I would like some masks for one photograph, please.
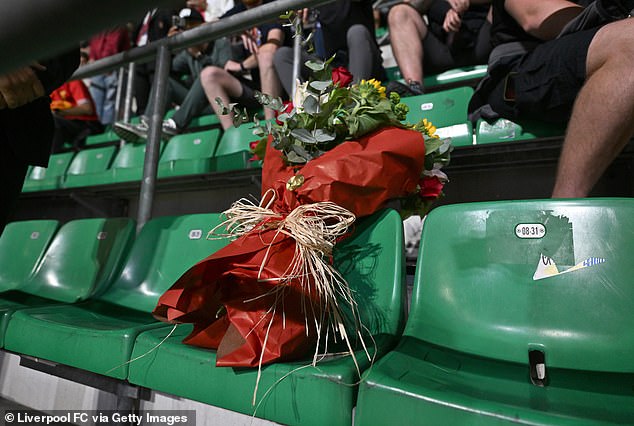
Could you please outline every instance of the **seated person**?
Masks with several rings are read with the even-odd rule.
[[[528,118],[568,123],[552,196],[560,198],[586,197],[606,169],[634,134],[634,79],[630,78],[634,57],[631,52],[634,35],[634,21],[627,19],[634,7],[633,0],[599,0],[592,2],[585,8],[575,2],[564,0],[494,0],[492,37],[495,47],[490,56],[488,74],[476,91],[469,108],[474,119],[479,115],[489,118],[500,116],[511,119]]]
[[[375,78],[379,80],[385,80],[385,71],[382,66],[382,60],[381,53],[374,35],[374,18],[372,6],[372,1],[364,0],[355,1],[351,0],[342,0],[325,5],[316,9],[323,36],[324,60],[336,54],[332,66],[345,66],[353,76],[353,82],[357,83],[363,79]],[[285,89],[289,96],[293,83],[292,79],[293,69],[293,49],[289,47],[283,47],[278,50],[275,57],[275,67]],[[301,60],[302,64],[301,72],[302,78],[307,79],[310,71],[303,64],[311,58],[307,53],[303,52]]]
[[[273,63],[274,54],[280,46],[290,43],[291,39],[286,28],[277,22],[270,22],[261,24],[242,34],[243,43],[249,55],[241,62],[231,60],[227,61],[224,67],[210,66],[203,69],[201,73],[201,82],[209,102],[220,119],[223,130],[233,126],[233,118],[231,114],[223,115],[220,107],[215,100],[219,97],[226,106],[232,101],[239,103],[243,107],[256,109],[261,106],[254,96],[254,90],[259,87],[261,92],[276,97],[281,97],[282,88]],[[229,16],[260,5],[263,0],[244,0],[222,17]],[[265,108],[265,118],[270,119],[274,118],[275,111]],[[249,74],[252,79],[246,78]],[[263,3],[271,2],[267,0]]]
[[[403,96],[419,95],[424,92],[423,81],[424,73],[436,74],[459,66],[486,64],[491,47],[490,42],[490,0],[407,0],[392,7],[388,15],[389,34],[394,57],[401,71],[405,84],[394,81],[387,86],[388,91],[395,91]],[[429,25],[423,19],[422,14],[427,14]]]
[[[213,65],[224,66],[231,56],[231,47],[226,37],[217,40],[190,47],[180,52],[174,56],[171,67],[172,75],[168,80],[167,93],[167,102],[168,108],[173,102],[180,106],[171,118],[164,120],[162,124],[162,136],[167,139],[183,131],[190,123],[193,118],[202,114],[213,114],[202,87],[199,76],[202,69],[206,66]],[[147,138],[149,118],[154,107],[153,100],[154,87],[152,89],[147,106],[144,113],[140,118],[141,123],[137,125],[121,122],[116,122],[113,127],[114,132],[126,142],[135,142]],[[176,26],[170,30],[170,35],[194,28],[204,23],[203,17],[196,9],[184,8],[179,13]]]
[[[83,147],[87,136],[102,133],[104,129],[97,116],[93,100],[87,87],[81,80],[73,80],[63,84],[50,94],[51,101],[50,106],[53,114],[55,129],[52,146],[53,154],[64,150],[64,143],[68,142],[76,152]]]

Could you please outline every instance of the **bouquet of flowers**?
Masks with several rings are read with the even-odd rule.
[[[392,199],[402,199],[407,211],[423,214],[441,193],[446,177],[440,168],[449,162],[450,141],[436,137],[433,125],[425,120],[415,124],[402,124],[408,111],[396,94],[386,95],[384,86],[374,80],[352,84],[352,76],[342,67],[331,69],[330,61],[306,63],[314,72],[314,78],[298,86],[291,105],[263,94],[258,95],[261,103],[280,112],[276,122],[256,121],[255,132],[263,139],[252,144],[257,157],[264,158],[262,173],[262,201],[257,205],[243,198],[225,212],[226,220],[222,225],[233,242],[192,267],[160,299],[153,315],[165,322],[194,323],[194,330],[183,342],[217,350],[217,365],[250,367],[302,357],[312,350],[314,363],[327,335],[340,339],[353,354],[350,336],[361,336],[353,295],[346,282],[332,265],[332,249],[346,235],[355,218],[372,214]],[[234,117],[243,116],[236,109]]]

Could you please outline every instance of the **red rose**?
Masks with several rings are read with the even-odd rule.
[[[285,101],[283,102],[284,108],[280,111],[275,110],[275,120],[278,125],[283,125],[283,123],[276,118],[281,114],[285,113],[289,113],[293,110],[294,106],[292,102],[293,101]]]
[[[352,82],[353,78],[352,74],[344,67],[340,66],[332,69],[332,78],[333,84],[337,85],[340,87],[346,87]]]
[[[434,176],[424,176],[419,182],[420,190],[419,195],[425,200],[434,200],[438,198],[442,191],[444,184],[438,177]]]

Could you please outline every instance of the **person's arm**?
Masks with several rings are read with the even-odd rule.
[[[526,32],[542,40],[550,40],[556,38],[565,25],[583,11],[583,7],[566,0],[505,0],[505,7],[506,10]]]

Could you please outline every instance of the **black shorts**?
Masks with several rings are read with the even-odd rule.
[[[587,53],[591,42],[599,28],[577,32],[539,45],[531,52],[519,58],[510,65],[510,71],[506,78],[499,81],[489,96],[489,102],[493,110],[502,116],[512,120],[518,117],[565,124],[569,119],[574,101],[586,78],[586,65]]]

